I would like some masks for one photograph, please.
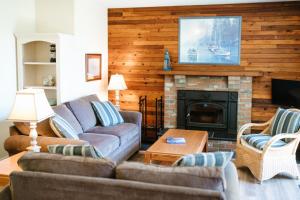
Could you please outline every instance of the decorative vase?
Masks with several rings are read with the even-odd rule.
[[[56,45],[55,44],[51,44],[50,47],[50,62],[56,62]]]
[[[164,55],[164,65],[163,69],[166,71],[170,71],[172,69],[171,66],[170,56],[168,50],[169,49],[166,49]]]

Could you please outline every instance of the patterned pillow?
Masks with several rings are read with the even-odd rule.
[[[277,113],[276,111],[275,117],[272,123],[270,131],[273,136],[277,134],[286,133],[294,133],[298,131],[300,127],[300,114],[299,112],[295,112],[280,108],[278,108]]]
[[[60,116],[56,114],[54,117],[50,118],[50,125],[55,134],[59,137],[63,137],[73,139],[79,139],[78,134],[74,128],[64,119]]]
[[[176,161],[173,165],[174,166],[179,166],[192,167],[196,166],[207,167],[225,167],[232,158],[233,154],[233,152],[212,152],[210,153],[206,153],[190,154],[183,156]]]
[[[62,145],[56,144],[58,145],[49,145],[47,146],[48,150],[49,153],[60,154],[67,156],[79,156],[97,158],[104,158],[101,152],[96,149],[91,145]]]
[[[99,101],[92,101],[91,103],[102,126],[106,127],[107,126],[112,126],[117,124],[124,123],[124,121],[122,117],[118,111],[110,101],[101,102]]]

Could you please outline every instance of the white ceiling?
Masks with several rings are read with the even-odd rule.
[[[253,3],[274,2],[294,1],[292,0],[99,0],[108,8],[120,8],[141,7],[151,7],[166,6],[170,6],[191,5],[202,5],[221,4],[226,4],[247,3]]]

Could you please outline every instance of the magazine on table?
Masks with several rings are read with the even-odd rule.
[[[167,137],[166,140],[168,144],[185,144],[186,142],[185,138],[179,137]]]

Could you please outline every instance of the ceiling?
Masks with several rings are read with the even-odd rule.
[[[294,1],[292,0],[99,0],[108,8],[117,8],[144,7],[151,7],[166,6],[170,6],[191,5],[203,5],[222,4],[227,4],[248,3],[253,3],[274,2],[279,2]],[[298,1],[300,0],[295,0]]]

